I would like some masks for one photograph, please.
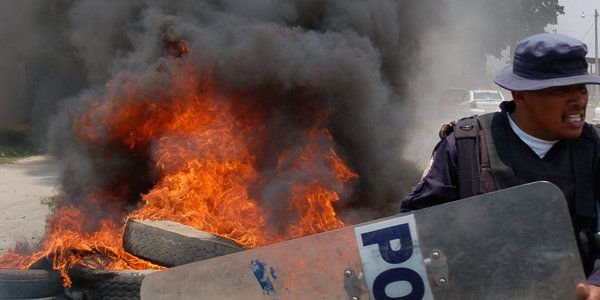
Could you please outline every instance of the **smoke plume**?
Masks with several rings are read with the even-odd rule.
[[[409,107],[417,96],[412,86],[421,70],[423,39],[440,26],[435,21],[442,4],[436,1],[261,0],[184,1],[138,0],[133,1],[67,0],[44,2],[31,0],[0,3],[5,25],[0,28],[0,38],[4,47],[0,53],[0,80],[9,87],[0,91],[0,104],[4,106],[2,120],[30,121],[40,134],[49,128],[46,136],[50,151],[62,161],[63,204],[78,204],[98,190],[126,182],[128,187],[115,200],[121,209],[128,209],[157,182],[152,155],[134,156],[112,141],[101,120],[90,120],[96,127],[96,144],[82,141],[78,121],[89,111],[91,102],[119,98],[122,90],[134,78],[140,97],[148,96],[156,101],[168,101],[168,85],[179,60],[187,59],[198,77],[211,76],[223,94],[244,95],[237,105],[243,108],[259,107],[266,110],[266,139],[258,163],[264,179],[250,192],[266,205],[276,207],[278,198],[286,192],[281,182],[298,179],[302,174],[288,173],[272,176],[276,161],[269,156],[284,148],[299,149],[302,139],[299,133],[316,124],[327,128],[333,137],[336,152],[360,178],[342,193],[342,202],[338,204],[346,218],[355,221],[392,214],[398,210],[399,202],[418,178],[418,171],[413,162],[405,157],[405,150],[415,115]],[[158,147],[159,137],[147,149]],[[319,117],[323,109],[326,118]]]

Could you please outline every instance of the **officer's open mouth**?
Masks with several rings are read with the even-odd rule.
[[[576,113],[568,114],[566,117],[566,121],[567,121],[572,124],[577,126],[582,124],[584,119],[584,114],[583,112],[581,113]]]

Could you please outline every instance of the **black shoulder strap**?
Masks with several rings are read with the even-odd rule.
[[[600,139],[600,124],[596,124],[594,125],[590,125],[594,130],[594,131],[596,134],[597,135],[592,138],[596,139]]]
[[[594,202],[595,216],[595,224],[594,238],[595,246],[600,248],[600,205],[597,198],[598,196],[598,182],[592,183],[597,187],[594,191],[594,199],[593,204]],[[593,133],[591,138],[595,144],[595,147],[600,147],[600,125],[596,124],[591,126],[593,129]],[[598,172],[598,170],[595,171]]]
[[[496,112],[482,115],[480,118],[485,136],[489,155],[489,159],[493,178],[497,189],[503,189],[518,185],[519,182],[512,169],[512,160],[509,149],[507,134],[503,128],[503,113]]]
[[[478,137],[480,128],[478,116],[471,116],[473,117],[464,118],[459,120],[454,128],[455,137],[457,146],[458,166],[458,178],[459,198],[461,199],[470,197],[479,194],[480,166],[478,151],[479,147],[478,143],[479,141]]]
[[[598,171],[588,166],[594,165],[596,157],[596,148],[600,146],[600,127],[596,125],[585,124],[582,135],[588,139],[580,138],[574,140],[571,148],[572,154],[572,159],[576,188],[576,211],[579,216],[590,217],[597,216],[599,207],[596,202],[597,193],[595,185],[599,183],[589,180],[589,178],[594,178],[594,172]],[[600,232],[600,218],[597,226]]]

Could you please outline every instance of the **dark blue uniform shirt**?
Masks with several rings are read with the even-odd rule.
[[[458,169],[457,162],[458,160],[456,142],[453,132],[437,144],[434,150],[428,171],[413,189],[412,193],[405,197],[401,204],[401,211],[406,212],[452,201],[459,199],[458,186]],[[600,286],[600,260],[597,255],[593,255],[585,267],[588,278],[588,283]],[[579,235],[578,240],[578,246],[591,244],[587,237]]]
[[[401,212],[407,212],[413,210],[453,201],[459,198],[458,190],[457,155],[457,151],[454,133],[452,133],[441,141],[436,146],[427,172],[410,194],[401,202]]]

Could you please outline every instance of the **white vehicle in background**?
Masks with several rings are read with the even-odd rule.
[[[495,90],[470,90],[465,93],[459,105],[458,110],[459,114],[464,115],[476,115],[484,114],[490,112],[500,111],[499,104],[506,99],[504,97],[499,91]]]
[[[596,106],[596,108],[594,110],[594,114],[592,119],[593,123],[600,123],[600,106]]]

